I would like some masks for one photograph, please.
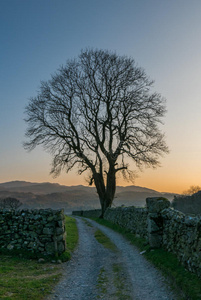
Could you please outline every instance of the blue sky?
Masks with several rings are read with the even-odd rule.
[[[24,121],[24,109],[30,97],[35,96],[42,80],[48,80],[53,73],[67,60],[78,56],[81,49],[88,47],[107,49],[114,51],[121,55],[127,55],[133,57],[139,66],[143,67],[148,75],[155,80],[154,88],[166,98],[168,111],[164,121],[163,131],[165,131],[167,143],[170,149],[170,154],[160,160],[162,167],[156,170],[144,170],[136,181],[136,185],[146,186],[158,190],[180,192],[186,189],[191,185],[201,185],[201,143],[200,139],[201,119],[201,94],[200,90],[201,70],[201,0],[195,0],[106,0],[88,0],[84,1],[68,0],[0,0],[0,101],[1,105],[0,114],[0,182],[15,180],[23,180],[39,182],[46,181],[57,182],[68,185],[75,184],[85,184],[84,177],[77,176],[75,172],[68,174],[63,174],[54,180],[49,174],[51,157],[40,148],[28,153],[22,147],[26,125]]]

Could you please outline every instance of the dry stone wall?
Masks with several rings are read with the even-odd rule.
[[[65,227],[65,218],[63,210],[42,209],[40,210],[20,210],[18,211],[0,210],[0,248],[11,250],[26,250],[36,254],[49,255],[60,254],[64,252],[66,248]]]
[[[74,211],[73,210],[72,215],[78,216],[82,216],[88,218],[99,218],[101,214],[101,209],[95,209],[93,210],[88,210]]]
[[[174,253],[178,258],[186,267],[189,270],[195,273],[201,278],[201,216],[192,217],[184,214],[184,213],[177,211],[172,208],[169,208],[162,211],[161,215],[163,219],[163,247],[169,251]]]
[[[106,214],[105,212],[104,219],[105,219],[126,229],[127,229],[138,236],[140,236],[147,239],[148,237],[148,233],[147,228],[148,228],[147,224],[147,220],[148,212],[146,208],[140,208],[134,207],[130,206],[132,207],[125,207],[111,208],[107,209]]]

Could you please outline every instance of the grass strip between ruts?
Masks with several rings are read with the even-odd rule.
[[[101,231],[100,230],[96,230],[96,231],[94,235],[97,241],[100,243],[106,248],[115,252],[116,250],[117,252],[117,249],[114,243],[112,243],[110,239]]]

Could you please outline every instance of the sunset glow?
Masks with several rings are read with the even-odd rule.
[[[79,176],[76,169],[68,174],[62,173],[57,179],[49,175],[51,167],[51,156],[39,147],[28,153],[23,149],[23,144],[26,125],[24,121],[24,110],[29,98],[36,95],[40,85],[40,80],[48,80],[57,69],[69,59],[76,57],[83,48],[91,47],[111,50],[120,55],[132,56],[154,81],[154,90],[162,95],[166,100],[167,111],[162,130],[165,134],[170,153],[161,158],[161,167],[154,169],[144,169],[143,173],[139,171],[134,183],[125,181],[121,178],[117,178],[117,184],[122,186],[134,184],[163,192],[181,193],[192,185],[201,185],[201,94],[200,90],[201,68],[201,2],[185,0],[167,1],[153,0],[141,1],[129,0],[125,2],[119,0],[103,1],[86,1],[23,0],[0,1],[1,50],[0,129],[0,182],[19,180],[35,182],[57,182],[64,185],[87,185],[85,174]],[[130,163],[131,169],[137,170],[135,165]]]

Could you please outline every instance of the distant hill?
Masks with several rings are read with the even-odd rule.
[[[12,181],[10,182],[0,183],[0,187],[2,187],[6,189],[18,188],[23,187],[34,185],[38,184],[37,183],[33,183],[24,181]]]
[[[39,194],[44,194],[58,192],[64,192],[68,190],[70,188],[67,186],[60,185],[57,183],[34,183],[22,181],[14,181],[10,182],[2,183],[0,185],[0,191],[1,189],[2,188],[10,191],[19,192],[29,192]]]
[[[87,209],[100,208],[99,200],[96,191],[95,187],[81,186],[83,185],[73,186],[66,186],[53,183],[36,183],[21,181],[11,181],[13,182],[0,183],[0,198],[13,197],[19,199],[23,204],[23,208],[46,208],[50,207],[55,209],[60,208],[64,208],[66,212],[70,212],[76,209]],[[114,206],[119,206],[124,205],[129,206],[133,205],[138,206],[145,206],[145,198],[150,197],[162,196],[168,198],[169,200],[173,200],[175,194],[169,193],[161,193],[154,190],[143,187],[135,186],[132,185],[127,187],[117,186],[115,199],[114,200]]]

